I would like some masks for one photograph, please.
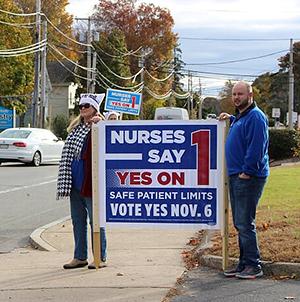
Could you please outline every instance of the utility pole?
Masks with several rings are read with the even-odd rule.
[[[96,83],[97,65],[97,54],[96,50],[93,50],[93,54],[92,69],[92,79],[91,92],[94,93],[95,93]],[[94,32],[93,35],[93,41],[99,42],[100,38],[100,36],[98,32]]]
[[[174,73],[173,75],[172,90],[174,93],[176,90],[176,72],[174,72],[178,69],[176,69],[177,65],[176,48],[174,46],[173,53],[173,73]],[[168,105],[169,107],[171,106],[171,102],[172,94],[168,99]],[[175,99],[175,104],[176,102],[176,97]]]
[[[294,100],[294,82],[293,63],[293,39],[290,39],[290,47],[289,66],[289,88],[288,115],[288,125],[290,130],[294,129],[293,128],[293,118]]]
[[[138,66],[140,68],[142,68],[141,75],[142,91],[141,89],[142,99],[143,99],[143,95],[144,81],[144,62],[145,64],[144,60],[145,54],[144,50],[142,50],[142,55],[139,59]],[[140,105],[140,117],[143,121],[143,101],[142,102]]]
[[[97,55],[96,51],[93,51],[93,55],[92,70],[93,70],[92,73],[92,78],[91,89],[91,93],[95,93],[96,79],[96,65]]]
[[[46,42],[45,44],[42,51],[41,66],[41,93],[40,112],[40,127],[43,128],[45,127],[45,122],[46,94],[46,78],[47,68],[46,64],[47,60],[46,61],[47,55],[47,51]],[[43,40],[47,41],[47,21],[43,19]]]
[[[38,125],[38,109],[40,93],[40,52],[39,50],[35,52],[34,70],[35,68],[34,79],[34,90],[32,104],[32,126],[35,127]],[[40,38],[41,28],[40,30],[41,16],[40,14],[41,10],[41,0],[36,0],[36,28],[35,39],[36,43],[40,43]]]
[[[189,94],[188,99],[188,110],[189,118],[191,118],[192,108],[191,109],[192,99],[192,74],[190,70],[188,72],[188,90]]]
[[[91,77],[92,79],[91,72],[91,37],[91,19],[92,18],[88,17],[88,23],[87,40],[87,45],[88,43],[87,50],[87,92],[90,92],[91,88]]]
[[[93,80],[92,77],[91,64],[92,66],[92,49],[91,45],[92,39],[91,26],[91,22],[95,20],[90,17],[86,18],[75,18],[75,20],[81,20],[86,21],[88,22],[87,39],[87,44],[90,46],[87,46],[87,84],[86,88],[87,92],[91,92],[92,89],[95,89],[91,87],[91,85]]]
[[[202,119],[202,89],[201,80],[199,76],[199,94],[198,92],[199,96],[198,111],[198,119]]]
[[[190,98],[191,102],[191,106],[190,104],[191,108],[191,116],[193,112],[193,84],[192,73],[190,76],[190,81],[191,95],[191,100]]]

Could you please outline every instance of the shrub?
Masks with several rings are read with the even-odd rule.
[[[68,123],[68,119],[65,115],[61,114],[60,114],[55,117],[52,124],[52,128],[54,133],[57,137],[61,137],[64,141],[65,140],[68,134],[67,131]]]
[[[299,156],[300,152],[300,132],[295,130],[281,129],[270,129],[269,133],[270,137],[269,148],[269,153],[270,159],[277,160],[283,159],[290,158],[294,156]]]
[[[300,157],[300,130],[298,130],[296,136],[296,145],[293,149],[294,155],[296,157]]]

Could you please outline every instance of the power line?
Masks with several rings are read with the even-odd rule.
[[[37,43],[22,47],[13,49],[2,49],[1,48],[0,53],[15,53],[22,52],[28,50],[39,48],[44,46],[47,42],[46,40],[43,40]]]
[[[29,17],[30,16],[34,16],[39,15],[45,17],[45,18],[54,29],[66,38],[71,41],[79,45],[89,47],[93,47],[93,45],[83,43],[79,42],[72,38],[71,38],[60,30],[60,29],[55,26],[47,16],[46,14],[40,12],[25,14],[15,13],[3,10],[0,9],[0,12],[15,16],[20,16],[25,17],[25,16]]]
[[[259,75],[244,74],[240,74],[224,73],[210,72],[200,71],[192,70],[182,69],[182,71],[190,71],[194,73],[205,74],[221,75],[225,76],[229,76],[246,77],[250,77],[255,78],[259,76]],[[186,73],[185,75],[187,75]]]
[[[33,26],[35,23],[36,22],[24,23],[15,23],[7,22],[0,20],[0,24],[4,24],[5,25],[18,27],[27,28],[33,28]]]
[[[185,40],[204,41],[225,41],[240,42],[242,41],[247,42],[262,41],[266,42],[283,41],[288,41],[291,39],[289,38],[206,38],[188,37],[179,37],[179,39]],[[294,40],[299,40],[295,38]]]
[[[271,56],[284,52],[289,51],[288,49],[284,50],[283,50],[259,56],[247,58],[242,59],[234,60],[219,62],[200,63],[186,63],[185,65],[195,66],[212,65],[217,65],[226,64],[242,62],[247,61],[259,59]]]
[[[48,46],[54,50],[55,52],[59,54],[67,60],[75,65],[80,68],[84,70],[90,70],[92,73],[93,69],[91,68],[89,68],[89,69],[85,67],[80,65],[81,64],[78,64],[72,60],[70,59],[61,52],[55,47],[52,45],[48,43]]]
[[[66,38],[71,41],[79,45],[87,47],[91,47],[94,48],[93,45],[89,44],[82,43],[75,40],[76,39],[71,38],[64,33],[52,23],[48,17],[43,13],[40,15],[43,15],[52,27],[58,32]]]
[[[173,69],[165,78],[161,79],[157,78],[153,76],[146,70],[145,71],[148,76],[151,76],[149,77],[157,82],[163,82],[171,78],[172,75],[173,77],[174,71]]]
[[[127,90],[134,89],[138,89],[140,87],[145,83],[143,82],[142,82],[134,86],[130,86],[126,87],[127,86],[121,86],[117,84],[116,84],[111,81],[97,70],[97,74],[95,74],[99,77],[97,78],[104,79],[110,84],[118,88],[123,89],[129,89]]]
[[[40,13],[35,12],[37,13],[30,13],[26,14],[22,13],[16,13],[8,11],[7,11],[0,9],[0,12],[3,13],[15,16],[20,16],[25,17],[36,16],[38,14]]]
[[[0,95],[0,100],[3,99],[18,98],[28,98],[30,97],[31,99],[32,95],[30,94],[26,94],[22,95]]]
[[[102,63],[107,69],[109,72],[118,78],[125,80],[135,79],[143,70],[143,68],[142,68],[134,75],[126,77],[121,76],[117,74],[113,71],[110,68],[101,58],[97,53],[97,58],[98,62]]]

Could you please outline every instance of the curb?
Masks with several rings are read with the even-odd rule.
[[[262,261],[262,265],[263,271],[265,276],[273,277],[275,276],[279,277],[286,278],[300,279],[300,263],[273,262],[269,261]],[[213,235],[213,231],[206,230],[200,243],[196,251],[196,256],[198,259],[200,264],[204,266],[210,267],[218,270],[223,272],[222,261],[222,257],[213,255],[205,254],[206,251],[210,248],[212,244],[211,239]],[[235,258],[229,258],[228,267],[232,267],[237,266],[239,259]]]
[[[265,276],[276,276],[300,279],[300,264],[296,263],[275,262],[267,261],[262,261],[262,265],[263,271]],[[198,255],[200,263],[205,266],[211,267],[222,271],[222,257],[218,256],[210,255]],[[229,258],[229,266],[235,266],[238,262],[238,258]]]
[[[32,247],[39,250],[43,251],[47,251],[52,252],[57,251],[54,247],[42,239],[42,233],[48,229],[59,224],[68,220],[72,217],[69,216],[67,216],[65,217],[60,219],[43,226],[33,231],[30,235],[29,242]]]

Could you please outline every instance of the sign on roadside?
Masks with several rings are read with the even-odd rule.
[[[225,123],[214,120],[202,120],[200,121],[131,121],[111,123],[98,123],[93,130],[99,140],[97,165],[99,199],[100,203],[100,225],[144,225],[194,226],[205,229],[220,229],[224,186],[224,158],[223,151]]]
[[[10,109],[0,106],[0,130],[2,130],[13,127],[14,121],[14,110]]]
[[[298,113],[296,112],[292,112],[292,122],[293,124],[297,123],[298,117]],[[286,119],[287,121],[286,123],[288,126],[289,122],[289,114],[287,111],[286,115]]]
[[[108,111],[113,111],[134,115],[139,115],[142,98],[142,96],[140,93],[136,93],[125,91],[112,89],[108,89],[106,95],[105,107],[104,109]]]
[[[280,112],[281,114],[280,108],[272,108],[272,117],[275,118],[280,118]]]

